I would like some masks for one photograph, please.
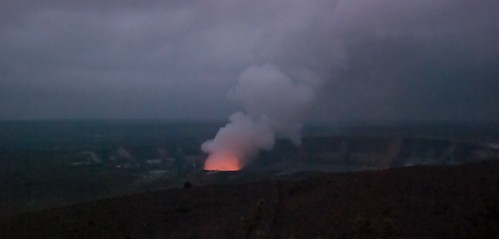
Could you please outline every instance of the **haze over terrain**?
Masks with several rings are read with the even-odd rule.
[[[180,119],[225,119],[242,106],[247,113],[249,103],[240,97],[227,96],[236,91],[244,72],[269,66],[286,77],[293,87],[302,85],[310,92],[306,102],[307,119],[327,121],[347,120],[444,120],[499,121],[499,93],[497,0],[450,0],[434,1],[391,0],[307,1],[291,0],[223,1],[68,1],[23,1],[5,0],[0,2],[0,119],[133,118]]]
[[[5,238],[369,238],[492,238],[499,233],[499,106],[499,2],[495,0],[159,0],[144,1],[132,0],[87,1],[65,0],[0,0],[0,235]]]

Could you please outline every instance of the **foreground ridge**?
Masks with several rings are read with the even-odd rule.
[[[453,167],[435,166],[422,166],[366,172],[328,174],[298,181],[276,181],[260,182],[238,185],[220,185],[169,190],[138,194],[23,214],[0,221],[0,233],[3,238],[257,238],[374,238],[440,238],[444,237],[459,238],[490,238],[498,233],[499,227],[498,207],[499,203],[499,161],[468,164]]]

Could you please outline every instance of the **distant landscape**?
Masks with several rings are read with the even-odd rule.
[[[110,1],[32,1],[0,0],[0,238],[241,238],[245,239],[352,238],[496,238],[499,233],[499,53],[498,0],[318,0]]]
[[[131,120],[60,120],[56,121],[0,121],[0,162],[0,213],[3,217],[33,210],[60,206],[141,192],[183,187],[187,181],[196,185],[239,183],[264,180],[296,180],[310,177],[319,173],[372,170],[419,165],[452,165],[494,159],[499,156],[499,126],[491,124],[476,125],[460,123],[450,124],[429,123],[367,124],[361,127],[353,125],[332,127],[312,125],[305,128],[301,145],[296,145],[285,139],[278,140],[273,150],[263,151],[242,171],[234,175],[203,171],[202,166],[207,155],[200,150],[200,145],[215,134],[222,122]]]

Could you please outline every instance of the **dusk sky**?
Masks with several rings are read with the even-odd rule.
[[[0,119],[75,119],[86,118],[207,119],[225,119],[233,112],[241,109],[240,103],[230,93],[244,91],[238,79],[250,81],[242,72],[271,64],[265,70],[292,80],[296,84],[306,86],[307,103],[314,100],[306,118],[330,122],[349,120],[461,120],[482,121],[499,120],[499,2],[494,0],[276,0],[136,1],[132,0],[90,1],[48,0],[42,1],[2,0],[0,4]],[[259,71],[250,76],[259,76]]]

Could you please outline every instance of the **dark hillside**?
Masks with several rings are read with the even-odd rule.
[[[455,167],[433,166],[421,166],[370,172],[329,174],[305,180],[280,182],[272,181],[238,185],[196,187],[139,194],[48,210],[33,212],[6,219],[0,222],[0,233],[3,238],[471,238],[492,238],[499,233],[499,164],[498,161],[460,165]]]

